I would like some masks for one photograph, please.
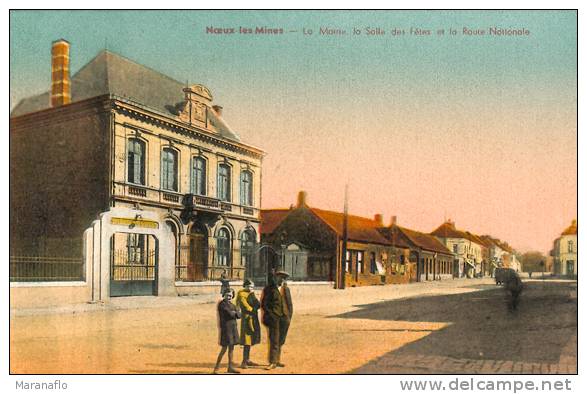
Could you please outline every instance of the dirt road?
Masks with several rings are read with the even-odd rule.
[[[503,292],[489,280],[471,279],[404,285],[352,288],[342,291],[323,287],[291,286],[295,307],[295,313],[282,357],[286,366],[269,373],[466,373],[479,372],[491,362],[494,372],[512,366],[510,372],[536,364],[547,372],[570,372],[577,359],[571,344],[577,333],[576,298],[569,297],[573,283],[529,282],[517,314],[508,313],[503,298]],[[115,300],[101,308],[67,308],[57,311],[11,311],[10,370],[14,373],[210,373],[218,352],[215,301],[187,297],[168,299],[148,297]],[[267,339],[264,331],[262,344],[252,348],[252,360],[266,363]],[[244,373],[267,373],[264,369],[247,369]],[[235,353],[240,365],[241,347]]]

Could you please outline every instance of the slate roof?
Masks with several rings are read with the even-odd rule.
[[[108,94],[125,97],[173,118],[178,118],[178,109],[185,99],[183,91],[185,84],[150,68],[107,50],[103,50],[71,77],[71,93],[73,102]],[[11,112],[11,117],[18,116],[50,108],[50,91],[42,94],[26,98],[20,101]],[[212,110],[208,110],[208,115],[217,132],[222,136],[240,142],[240,137]]]

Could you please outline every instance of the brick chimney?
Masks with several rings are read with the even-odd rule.
[[[51,96],[50,100],[51,107],[56,107],[71,103],[71,91],[69,65],[69,49],[70,45],[68,41],[61,39],[53,42],[51,51],[52,59],[51,61],[52,65]]]
[[[301,191],[298,193],[297,202],[297,207],[299,208],[303,206],[307,206],[307,192],[305,191]]]
[[[397,216],[395,215],[394,214],[391,218],[391,222],[390,226],[392,227],[397,225]]]
[[[375,214],[373,219],[377,224],[378,226],[383,227],[383,215],[381,214]]]
[[[222,117],[223,111],[223,107],[219,105],[213,105],[212,107],[218,116]]]

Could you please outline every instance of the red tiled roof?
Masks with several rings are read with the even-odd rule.
[[[467,231],[468,232],[465,232],[467,236],[467,239],[480,245],[483,246],[487,247],[488,246],[485,241],[478,236],[474,234]]]
[[[467,238],[465,232],[456,229],[454,223],[450,222],[445,222],[436,229],[429,234],[443,238]]]
[[[283,220],[289,213],[291,209],[271,209],[267,210],[261,210],[260,217],[261,221],[260,226],[260,234],[268,234],[272,233]]]
[[[348,214],[348,240],[367,242],[388,245],[392,244],[376,229],[381,226],[375,220]],[[343,236],[343,222],[344,214],[337,212],[324,210],[316,208],[307,208],[336,232],[339,236]]]
[[[389,240],[392,245],[397,247],[409,249],[410,245],[404,240],[404,238],[397,234],[397,231],[393,231],[392,227],[382,227],[377,230],[385,237],[385,238]]]
[[[578,228],[577,221],[575,220],[573,220],[571,225],[560,234],[563,235],[576,235],[578,232]]]
[[[451,255],[453,253],[448,249],[436,238],[432,235],[424,233],[398,226],[399,229],[417,246],[423,249],[430,251]]]
[[[484,235],[480,237],[484,242],[485,242],[487,246],[496,246],[504,251],[509,253],[513,253],[514,251],[513,250],[507,243],[500,240],[492,237],[488,235]]]
[[[469,240],[478,244],[485,247],[489,246],[484,239],[468,231],[457,230],[453,222],[445,222],[432,232],[429,234],[442,238],[461,238]]]

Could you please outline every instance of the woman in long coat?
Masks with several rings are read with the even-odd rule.
[[[221,350],[218,356],[216,364],[213,373],[218,373],[219,367],[225,353],[228,349],[228,367],[227,371],[230,373],[241,373],[234,368],[233,360],[234,346],[239,343],[239,335],[237,327],[237,321],[240,317],[240,313],[232,301],[235,291],[229,288],[225,288],[222,293],[223,299],[218,305],[218,318]]]
[[[242,314],[240,337],[240,344],[244,346],[243,351],[243,360],[240,368],[246,369],[249,366],[255,366],[259,365],[250,360],[250,347],[260,343],[261,335],[260,323],[258,316],[258,311],[261,305],[254,292],[254,284],[251,280],[246,279],[243,284],[244,288],[237,293],[236,304]]]

